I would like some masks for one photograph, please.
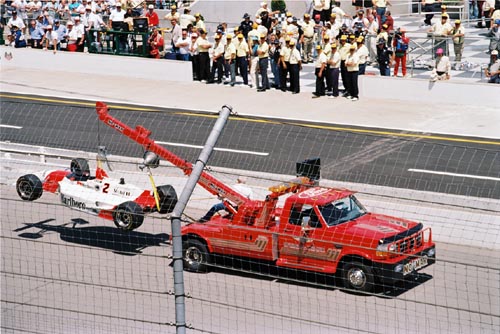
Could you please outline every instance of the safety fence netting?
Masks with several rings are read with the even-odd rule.
[[[231,115],[182,216],[186,332],[215,333],[494,333],[500,331],[500,153],[498,140],[299,122]],[[172,263],[171,214],[192,169],[219,115],[199,112],[109,104],[109,112],[99,120],[94,103],[43,99],[24,100],[4,98],[0,104],[2,110],[1,153],[1,284],[2,332],[63,333],[175,333],[179,328]]]

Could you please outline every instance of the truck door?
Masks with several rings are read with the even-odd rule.
[[[283,233],[279,235],[279,257],[277,264],[281,266],[310,270],[317,270],[325,265],[326,252],[325,248],[321,246],[321,237],[325,228],[319,218],[315,207],[305,204],[292,207],[288,220],[283,229]]]

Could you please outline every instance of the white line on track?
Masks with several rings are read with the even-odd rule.
[[[7,128],[18,129],[22,129],[22,127],[18,126],[8,125],[4,124],[0,124],[0,128]]]
[[[270,153],[264,152],[260,152],[241,150],[237,150],[225,148],[214,148],[215,151],[219,151],[237,153],[254,155],[263,156],[268,156],[269,154]],[[155,143],[171,146],[185,147],[201,149],[203,148],[203,146],[186,144],[180,143],[166,142],[158,141]]]
[[[408,169],[408,171],[413,172],[425,173],[432,174],[450,176],[459,177],[470,178],[488,180],[496,181],[500,181],[500,178],[486,176],[472,175],[466,174],[452,173],[446,172],[434,171],[418,169]]]

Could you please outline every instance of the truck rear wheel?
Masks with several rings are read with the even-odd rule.
[[[41,197],[43,190],[43,186],[41,181],[36,175],[32,174],[29,174],[19,177],[16,183],[16,189],[18,194],[22,200],[29,201],[33,201]]]
[[[113,220],[116,226],[120,229],[127,231],[133,230],[141,226],[143,222],[144,218],[144,214],[142,209],[140,205],[133,201],[129,201],[118,205],[116,209],[113,213]]]
[[[207,264],[211,258],[206,246],[198,240],[190,239],[184,242],[183,249],[183,256],[184,268],[189,271],[196,272],[207,272],[208,270]]]
[[[359,262],[351,262],[343,265],[342,271],[342,278],[345,288],[359,291],[364,292],[368,292],[372,291],[374,284],[374,276],[371,269],[365,265]]]

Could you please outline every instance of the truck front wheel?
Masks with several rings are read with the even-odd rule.
[[[345,288],[364,292],[368,292],[372,291],[374,284],[374,277],[372,272],[370,268],[361,263],[357,262],[352,262],[344,264],[342,271],[342,278]]]
[[[183,256],[184,268],[189,271],[196,272],[206,272],[208,268],[207,267],[207,263],[209,262],[210,256],[206,246],[201,242],[195,239],[191,239],[184,242],[183,249]]]

